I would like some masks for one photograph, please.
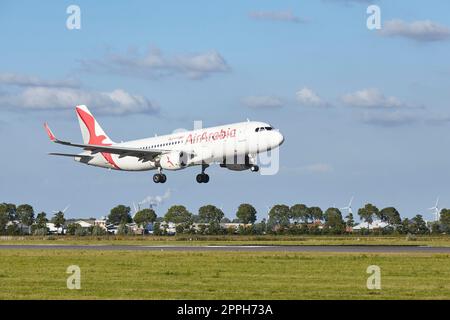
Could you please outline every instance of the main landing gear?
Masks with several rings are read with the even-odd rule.
[[[202,164],[202,172],[196,176],[196,181],[199,183],[208,183],[209,181],[209,175],[205,173],[205,169],[210,165],[206,164]]]
[[[153,182],[158,183],[165,183],[167,179],[166,175],[161,173],[161,171],[160,169],[158,173],[153,175]]]

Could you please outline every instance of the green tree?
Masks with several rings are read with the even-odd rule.
[[[349,214],[345,217],[346,221],[345,223],[347,227],[353,227],[355,224],[353,215],[350,211]]]
[[[429,233],[429,230],[424,220],[422,215],[419,214],[412,218],[411,223],[410,229],[412,233],[417,234],[425,234]]]
[[[111,209],[109,216],[108,214],[108,219],[110,223],[115,224],[123,224],[130,223],[132,220],[130,213],[130,207],[122,205],[119,205]]]
[[[253,225],[253,233],[257,235],[261,235],[265,234],[266,230],[266,219],[262,219],[260,223],[257,223]]]
[[[450,209],[445,208],[440,211],[440,221],[439,219],[440,225],[440,229],[444,232],[449,233],[450,231]]]
[[[219,224],[222,219],[224,216],[224,214],[222,210],[213,205],[206,205],[199,208],[199,213],[198,211],[201,224],[202,223]]]
[[[269,213],[269,218],[268,225],[270,229],[271,230],[280,229],[282,230],[288,227],[290,223],[290,208],[286,205],[276,205],[271,208],[271,209]]]
[[[308,211],[309,211],[310,216],[313,221],[322,221],[323,219],[323,212],[321,208],[319,207],[310,207]]]
[[[237,217],[241,223],[249,224],[253,224],[256,220],[256,216],[257,212],[255,208],[250,204],[246,203],[239,205],[236,215]]]
[[[411,224],[411,222],[408,218],[404,218],[401,223],[400,230],[401,233],[406,234],[410,233],[411,232],[410,228]]]
[[[7,216],[8,221],[14,221],[16,218],[16,206],[15,204],[7,203],[1,203],[0,206],[0,214],[3,214]]]
[[[364,207],[359,209],[358,211],[358,215],[359,215],[361,220],[365,221],[367,224],[367,229],[369,233],[369,225],[373,223],[373,221],[374,217],[379,216],[379,209],[371,203],[367,203]]]
[[[48,220],[45,212],[39,212],[41,213],[37,214],[35,221],[35,223],[32,227],[32,230],[31,230],[34,235],[46,235],[48,232],[47,224]]]
[[[166,222],[181,223],[186,223],[190,221],[191,221],[192,215],[186,208],[185,206],[179,205],[174,205],[169,208],[164,218]]]
[[[56,213],[55,214],[52,218],[51,221],[55,226],[56,228],[60,228],[63,227],[66,221],[65,216],[64,218],[64,213],[61,211],[60,211]]]
[[[92,227],[91,234],[94,236],[100,236],[105,235],[107,234],[106,230],[98,225],[96,225]]]
[[[344,232],[345,230],[345,224],[343,220],[341,211],[339,209],[335,208],[329,208],[325,211],[324,216],[325,222],[325,226],[331,233],[335,234],[339,234]]]
[[[76,224],[74,232],[75,237],[76,236],[86,236],[88,235],[88,231],[87,228],[83,228],[83,227],[77,224]]]
[[[380,219],[384,222],[386,222],[395,227],[401,224],[401,218],[399,213],[395,207],[387,207],[382,209],[379,213]]]
[[[133,219],[136,224],[142,227],[146,227],[149,223],[153,223],[156,220],[157,216],[154,210],[152,209],[147,208],[142,210],[141,210],[136,213]]]
[[[47,220],[46,213],[44,212],[40,212],[42,213],[37,214],[35,222],[38,229],[43,228],[45,228],[47,223],[48,223],[48,218]]]
[[[219,221],[222,223],[231,223],[231,220],[229,218],[225,217],[221,219],[223,220]]]
[[[34,222],[34,210],[32,206],[27,204],[22,204],[17,207],[16,212],[18,218],[21,223],[26,226],[31,226]]]
[[[75,223],[72,223],[67,226],[67,234],[71,235],[75,235],[77,228],[80,227],[79,225]]]
[[[309,223],[308,222],[311,217],[310,212],[307,206],[303,204],[294,204],[290,209],[290,216],[294,221],[299,222],[301,221],[305,223]]]
[[[6,233],[6,227],[8,223],[8,222],[13,221],[14,218],[13,213],[11,209],[8,204],[4,203],[1,203],[0,206],[0,234]]]
[[[127,235],[129,232],[129,228],[125,225],[127,224],[123,223],[119,225],[117,229],[117,235]]]

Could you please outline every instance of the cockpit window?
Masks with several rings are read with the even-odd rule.
[[[255,129],[255,133],[256,132],[267,131],[265,130],[269,131],[273,130],[273,127],[267,126],[269,127],[260,127]]]

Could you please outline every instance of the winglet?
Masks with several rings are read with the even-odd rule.
[[[48,135],[50,140],[53,142],[57,140],[55,136],[49,127],[47,123],[44,123],[44,126]]]

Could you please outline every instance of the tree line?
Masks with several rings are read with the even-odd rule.
[[[127,224],[134,222],[143,228],[152,223],[155,235],[162,235],[168,232],[165,223],[171,222],[175,224],[177,233],[186,234],[219,234],[236,233],[234,226],[224,227],[225,223],[240,223],[237,233],[244,234],[343,234],[350,232],[355,223],[353,214],[349,213],[344,218],[342,213],[338,208],[330,207],[324,211],[319,207],[315,206],[309,207],[304,204],[296,204],[292,206],[281,204],[274,205],[268,212],[268,217],[257,223],[257,211],[251,204],[243,203],[237,209],[233,220],[228,219],[220,208],[213,205],[206,205],[199,208],[197,214],[193,214],[183,205],[172,205],[163,216],[158,217],[154,209],[148,208],[140,210],[132,217],[130,206],[119,205],[111,209],[107,219],[109,224],[118,225],[118,233],[125,235],[128,231]],[[43,235],[48,233],[47,222],[53,222],[56,228],[66,227],[68,234],[79,235],[102,235],[107,232],[98,226],[86,229],[75,223],[67,223],[63,212],[57,212],[49,219],[44,211],[36,215],[32,206],[28,204],[17,205],[9,203],[0,203],[0,234],[13,235],[24,233],[16,222],[31,228],[31,234]],[[386,207],[381,210],[371,203],[367,203],[356,212],[363,223],[372,224],[374,220],[380,220],[387,223],[388,227],[375,231],[364,228],[359,232],[364,233],[374,232],[386,234],[432,234],[448,233],[450,229],[450,209],[442,209],[440,213],[440,221],[428,224],[424,221],[423,216],[419,214],[411,218],[402,219],[397,209],[393,207]]]

